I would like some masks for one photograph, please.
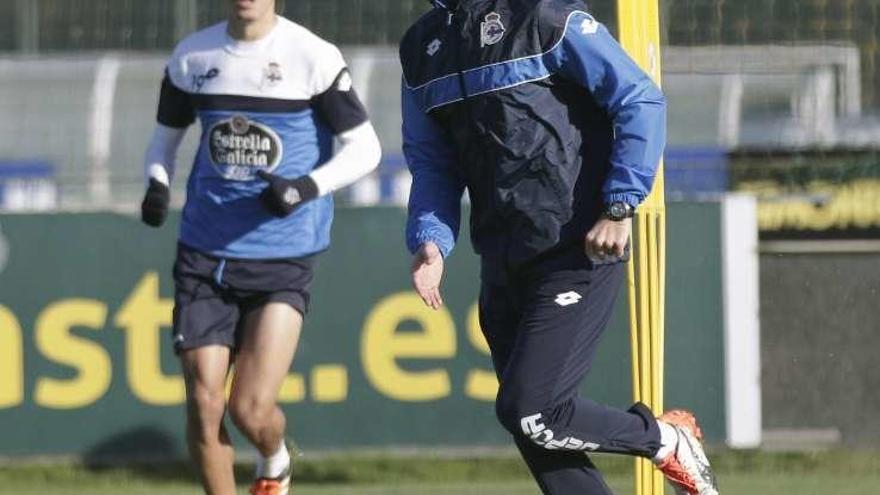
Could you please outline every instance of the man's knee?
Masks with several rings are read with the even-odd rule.
[[[528,435],[527,431],[523,429],[523,419],[536,413],[538,413],[531,404],[533,402],[521,394],[513,393],[510,388],[502,386],[499,390],[495,405],[496,415],[499,422],[507,431],[516,436]]]
[[[196,435],[196,437],[203,440],[216,437],[222,423],[223,417],[226,407],[224,391],[214,391],[203,388],[197,388],[188,396],[187,415],[191,434]]]
[[[276,406],[274,399],[246,393],[240,394],[233,394],[229,402],[229,410],[230,416],[236,426],[245,430],[260,428],[270,420]]]
[[[535,406],[536,401],[522,395],[509,394],[502,386],[496,401],[496,414],[500,423],[514,436],[525,439],[538,446],[550,450],[592,450],[594,444],[570,437],[559,438],[555,419],[567,403],[552,404],[541,407]]]

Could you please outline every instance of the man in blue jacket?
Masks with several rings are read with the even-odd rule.
[[[481,261],[480,321],[500,383],[496,404],[498,419],[511,435],[544,494],[611,494],[586,452],[608,452],[652,458],[681,494],[717,495],[715,482],[700,442],[701,433],[692,414],[678,410],[656,418],[646,406],[637,403],[625,411],[601,405],[578,395],[578,386],[589,370],[602,333],[610,317],[622,281],[633,213],[650,191],[665,142],[665,101],[661,92],[578,0],[433,0],[434,8],[415,23],[402,39],[400,53],[404,75],[402,97],[404,153],[413,176],[407,228],[407,245],[415,255],[412,271],[413,284],[425,303],[436,309],[443,303],[439,289],[445,260],[453,248],[459,228],[461,199],[466,189],[471,203],[471,237]]]

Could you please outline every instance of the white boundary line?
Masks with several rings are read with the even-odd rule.
[[[722,242],[724,329],[726,428],[728,445],[733,448],[755,448],[761,444],[762,424],[759,294],[759,265],[757,211],[757,201],[753,196],[741,194],[729,194],[722,200]]]

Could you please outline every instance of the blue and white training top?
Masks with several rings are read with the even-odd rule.
[[[198,118],[203,132],[187,186],[187,195],[180,228],[180,241],[193,248],[222,258],[267,259],[302,257],[328,248],[333,211],[332,196],[325,195],[307,203],[286,218],[277,218],[265,210],[258,197],[267,184],[255,174],[261,169],[290,179],[306,175],[327,162],[333,154],[333,137],[368,122],[367,114],[354,91],[341,52],[333,45],[290,20],[278,16],[276,25],[266,37],[252,42],[235,41],[227,33],[226,21],[195,33],[183,40],[173,52],[163,81],[157,120],[161,125],[177,129],[186,128]]]

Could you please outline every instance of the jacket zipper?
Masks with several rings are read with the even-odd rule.
[[[470,96],[467,90],[463,67],[463,55],[467,48],[461,29],[459,11],[462,7],[459,2],[454,11],[450,11],[448,23],[454,30],[453,35],[456,41],[456,72],[463,103],[466,112],[474,128],[474,134],[477,135],[476,119]],[[504,239],[497,242],[497,246],[502,246],[500,250],[495,247],[501,260],[501,265],[508,274],[510,270],[509,260],[510,232],[505,229],[500,232]],[[495,185],[495,170],[490,166],[491,171],[490,175],[491,179],[486,192],[488,196],[489,209],[496,209],[494,194]]]
[[[461,7],[456,7],[456,11],[449,11],[449,23],[454,31],[453,34],[456,40],[456,73],[463,101],[467,101],[469,97],[467,90],[464,76],[464,72],[462,68],[462,56],[463,52],[462,45],[461,27],[459,23],[459,17],[457,14],[457,10]]]

